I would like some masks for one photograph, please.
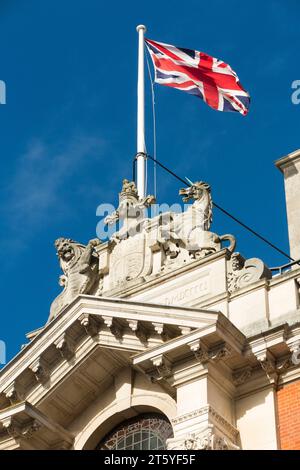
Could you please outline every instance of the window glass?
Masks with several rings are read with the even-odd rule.
[[[141,415],[122,423],[104,438],[99,444],[96,449],[99,450],[162,450],[166,449],[166,440],[173,436],[172,427],[170,423],[163,415],[155,414],[148,414],[146,415]]]

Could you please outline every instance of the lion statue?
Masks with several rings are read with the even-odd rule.
[[[92,239],[86,246],[82,244],[78,243],[71,239],[60,238],[55,241],[55,245],[61,268],[64,274],[60,276],[59,283],[64,289],[51,304],[49,322],[58,315],[61,310],[75,299],[77,295],[82,294],[94,293],[97,288],[99,279],[98,268],[98,257],[95,251],[95,247],[101,243],[99,239]]]

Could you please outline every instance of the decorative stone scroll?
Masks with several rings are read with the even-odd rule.
[[[248,285],[261,279],[270,279],[272,276],[272,274],[268,267],[261,260],[257,258],[253,258],[246,260],[240,253],[236,252],[232,254],[231,258],[228,263],[228,274],[227,278],[228,282],[228,288],[229,292],[233,292],[238,289],[242,288]]]

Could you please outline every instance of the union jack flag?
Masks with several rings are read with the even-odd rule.
[[[240,83],[237,75],[227,63],[201,52],[153,41],[149,39],[145,39],[146,44],[154,65],[155,73],[155,82],[167,86],[188,92],[202,99],[211,107],[216,110],[223,111],[239,112],[245,116],[248,112],[250,98],[249,93],[245,91]]]

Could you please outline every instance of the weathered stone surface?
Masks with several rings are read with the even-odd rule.
[[[300,226],[299,222],[300,218],[300,149],[276,161],[276,165],[283,173],[284,177],[286,204],[288,223],[288,231],[291,257],[296,260],[300,259]]]
[[[246,260],[241,254],[236,252],[232,254],[230,261],[228,263],[228,288],[229,292],[235,291],[261,279],[271,279],[272,275],[271,272],[265,264],[261,260],[257,258],[253,258]]]
[[[50,322],[65,307],[80,294],[93,293],[98,280],[99,283],[98,261],[98,257],[94,249],[101,243],[98,239],[92,240],[85,246],[70,239],[58,238],[55,243],[61,268],[64,274],[59,279],[59,283],[64,289],[60,295],[54,300],[51,306],[49,320]]]

